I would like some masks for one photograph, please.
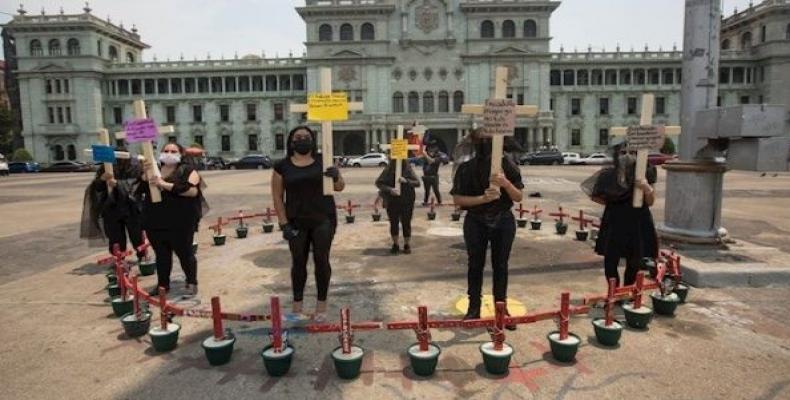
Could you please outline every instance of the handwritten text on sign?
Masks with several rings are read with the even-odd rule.
[[[515,104],[513,100],[507,99],[488,99],[484,105],[483,120],[484,135],[489,137],[497,135],[506,136],[513,136],[515,127]]]
[[[348,99],[346,93],[342,92],[337,92],[333,93],[311,93],[308,97],[308,120],[313,121],[342,121],[348,119]]]
[[[114,149],[110,146],[104,145],[92,145],[92,153],[94,162],[99,162],[114,163],[116,160]]]
[[[658,150],[664,145],[664,129],[660,126],[630,126],[627,131],[627,135],[626,139],[629,150]]]
[[[398,160],[403,160],[408,158],[408,140],[404,139],[393,139],[391,142],[391,159]]]
[[[127,143],[135,143],[139,142],[152,141],[156,139],[158,135],[158,129],[154,120],[150,118],[145,119],[137,119],[128,121],[125,125],[126,139]]]

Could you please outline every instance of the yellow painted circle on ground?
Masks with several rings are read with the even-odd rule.
[[[492,295],[484,295],[482,300],[481,313],[481,318],[493,317],[495,314],[495,303]],[[526,306],[521,302],[511,297],[509,297],[507,301],[507,308],[511,316],[518,316],[526,314],[527,312]],[[469,303],[467,296],[462,296],[454,303],[454,311],[463,315],[467,312]]]

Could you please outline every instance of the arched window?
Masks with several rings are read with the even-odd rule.
[[[119,57],[118,55],[118,51],[116,47],[111,45],[108,51],[110,60],[113,61],[118,61]]]
[[[38,39],[35,39],[30,42],[30,55],[33,56],[41,56],[43,55],[43,51],[41,43]]]
[[[80,44],[78,40],[74,38],[72,38],[67,41],[67,54],[71,56],[80,55]]]
[[[57,39],[53,39],[49,41],[48,48],[48,54],[51,56],[56,56],[61,54],[61,52],[60,41]]]
[[[417,92],[413,91],[408,93],[408,112],[411,113],[419,113],[419,95]]]
[[[434,102],[434,97],[433,92],[427,91],[423,93],[423,112],[426,113],[432,113],[435,111]]]
[[[750,32],[745,32],[741,37],[741,49],[743,50],[750,49],[752,45],[752,33]]]
[[[503,22],[502,29],[502,37],[507,38],[512,38],[516,36],[515,33],[516,28],[515,27],[515,23],[511,20],[506,20]]]
[[[73,144],[69,144],[67,147],[67,156],[69,160],[76,160],[77,156],[76,155],[76,150],[74,145]]]
[[[346,23],[346,24],[341,25],[340,30],[340,40],[343,41],[353,41],[354,39],[354,35],[353,28],[351,24]]]
[[[481,24],[480,30],[481,38],[494,38],[495,36],[494,29],[494,25],[492,21],[488,20],[484,20]]]
[[[369,23],[364,23],[361,27],[361,40],[375,40],[375,30],[373,24]]]
[[[440,91],[438,95],[438,112],[443,113],[449,112],[449,96],[448,92],[444,91]]]
[[[790,40],[790,24],[788,24],[786,28],[786,40]]]
[[[126,62],[129,63],[134,63],[135,61],[135,57],[132,52],[127,52],[126,55]]]
[[[524,37],[531,38],[537,37],[537,25],[535,21],[533,20],[526,20],[524,23]]]
[[[404,111],[404,97],[402,93],[400,92],[395,92],[393,96],[393,113],[403,113]]]
[[[464,104],[464,93],[461,91],[455,91],[453,95],[453,108],[454,112],[461,112],[462,105]]]
[[[724,41],[723,39],[721,46],[721,50],[729,50],[731,45],[730,43],[731,43],[729,39],[725,39]]]
[[[64,160],[65,156],[64,150],[62,146],[60,145],[55,145],[53,150],[54,154],[54,160],[56,161],[60,161]]]
[[[333,34],[333,30],[331,25],[327,24],[322,24],[319,28],[319,41],[323,42],[324,41],[332,41]]]

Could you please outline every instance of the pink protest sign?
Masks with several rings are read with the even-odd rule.
[[[140,119],[131,120],[125,123],[126,141],[129,143],[135,143],[139,142],[152,141],[156,139],[158,135],[158,129],[154,120],[150,118]]]

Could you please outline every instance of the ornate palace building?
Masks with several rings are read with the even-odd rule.
[[[335,151],[339,154],[360,154],[390,140],[399,124],[423,123],[445,148],[452,148],[471,126],[471,118],[459,112],[463,103],[482,103],[492,92],[494,66],[503,64],[509,68],[509,96],[519,104],[539,105],[541,111],[537,117],[517,119],[516,137],[527,150],[553,145],[563,150],[590,153],[607,147],[610,127],[638,123],[641,93],[656,93],[656,122],[679,124],[682,50],[626,50],[613,46],[611,51],[550,51],[550,21],[559,1],[517,0],[308,0],[296,10],[306,23],[306,51],[301,57],[267,58],[255,55],[218,59],[142,62],[142,53],[149,48],[137,31],[94,16],[87,6],[81,14],[29,15],[24,9],[3,27],[7,84],[13,108],[20,114],[25,147],[41,162],[84,158],[81,150],[93,143],[100,127],[116,132],[131,115],[133,98],[145,98],[149,113],[158,123],[175,125],[176,133],[166,140],[201,144],[211,154],[232,158],[255,152],[282,157],[287,130],[303,122],[304,115],[288,113],[289,103],[304,103],[307,93],[317,89],[318,67],[332,66],[334,89],[346,91],[352,100],[364,102],[364,111],[354,113],[348,121],[335,125]],[[723,19],[721,38],[720,104],[759,103],[790,104],[790,0],[768,0]]]

